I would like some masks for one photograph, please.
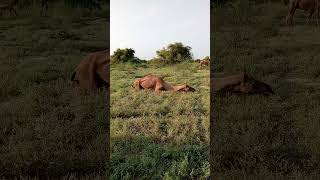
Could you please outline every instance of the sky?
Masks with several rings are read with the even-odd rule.
[[[156,56],[156,51],[166,47],[168,44],[176,42],[181,42],[186,46],[191,46],[194,59],[203,58],[210,55],[210,0],[111,0],[110,5],[111,16],[110,17],[111,54],[118,48],[131,48],[135,50],[135,56],[139,58],[148,60]]]

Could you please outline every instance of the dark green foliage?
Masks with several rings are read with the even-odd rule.
[[[240,0],[211,0],[214,4],[218,6],[225,5],[229,3],[238,1]],[[259,4],[260,3],[266,3],[275,2],[279,3],[280,1],[280,0],[246,0],[249,1]],[[281,0],[281,1],[284,5],[287,5],[288,4],[290,0]]]
[[[232,1],[233,0],[211,0],[214,4],[218,5],[225,4]]]
[[[157,51],[156,53],[158,57],[154,59],[156,60],[154,61],[162,61],[166,64],[169,64],[180,63],[184,61],[188,61],[192,59],[192,55],[191,50],[192,48],[188,46],[184,46],[181,42],[178,42],[170,44],[167,47]]]
[[[210,60],[210,58],[211,57],[207,56],[202,60]]]
[[[111,55],[111,63],[125,63],[129,62],[134,63],[141,63],[143,62],[134,56],[135,51],[133,49],[129,48],[124,48],[126,49],[118,49],[113,53],[115,54]]]
[[[35,4],[35,0],[18,0],[17,2],[17,6],[20,8],[26,8],[31,6],[31,4],[32,6],[34,2]]]
[[[62,1],[67,5],[74,8],[86,8],[92,11],[93,10],[101,10],[102,8],[102,4],[104,4],[106,3],[102,0],[47,0],[49,2],[49,9],[51,6],[51,4]],[[41,0],[17,0],[16,2],[18,7],[23,8],[28,8],[33,5],[39,6],[41,8],[39,5]],[[43,1],[47,1],[45,0],[43,0]]]
[[[91,10],[97,9],[101,9],[101,4],[102,0],[64,0],[66,4],[70,5],[70,6],[75,8],[76,7],[87,8]]]

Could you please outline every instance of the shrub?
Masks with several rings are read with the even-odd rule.
[[[207,56],[202,60],[206,60],[210,61],[210,57],[208,56]]]
[[[126,49],[117,49],[111,57],[111,63],[124,63],[128,62],[135,63],[139,63],[143,61],[138,58],[134,56],[135,51],[133,49],[129,48],[124,48]]]
[[[167,47],[157,51],[157,57],[153,60],[155,61],[162,62],[165,64],[171,64],[178,63],[191,60],[192,59],[192,55],[191,50],[192,48],[188,46],[184,46],[181,42],[175,42],[177,43],[169,44]]]

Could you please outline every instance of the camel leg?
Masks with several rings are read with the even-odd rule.
[[[155,92],[159,94],[161,90],[162,91],[166,91],[167,90],[161,83],[157,82],[155,89]]]
[[[160,94],[160,90],[158,88],[157,90],[156,88],[155,93],[159,95]]]
[[[293,25],[293,18],[296,10],[298,6],[298,0],[294,0],[296,1],[293,1],[290,8],[290,12],[288,16],[289,17],[289,21],[290,25]]]
[[[42,16],[43,12],[43,7],[41,5],[40,16]]]
[[[9,9],[9,14],[11,15],[15,15],[14,14],[12,10],[12,8]]]
[[[160,88],[157,84],[155,88],[155,92],[158,96],[160,94],[161,88],[161,86]]]
[[[296,9],[296,7],[294,7],[291,14],[290,20],[290,24],[293,25],[293,19]]]
[[[286,24],[288,27],[289,23],[291,12],[292,5],[291,4],[289,11],[289,12],[286,19]]]
[[[46,0],[45,9],[45,16],[47,16],[48,8],[48,2]]]
[[[286,25],[289,26],[287,25],[292,25],[292,19],[291,10],[287,16],[286,21]]]
[[[15,16],[17,16],[17,13],[15,8],[12,8],[12,10]]]
[[[47,1],[43,0],[40,0],[40,5],[41,9],[40,14],[42,16],[46,16],[46,11],[48,8],[48,6]]]
[[[310,11],[310,12],[306,25],[309,25],[309,21],[311,20],[314,13],[314,10]]]
[[[293,2],[292,2],[289,9],[289,12],[286,19],[286,25],[292,25],[292,20],[294,12],[294,10],[296,6],[295,4],[297,3]]]
[[[14,8],[10,8],[10,14],[15,15],[13,16],[17,16],[17,14]]]
[[[291,6],[290,9],[286,19],[286,25],[288,26],[289,25],[289,21],[291,10]]]
[[[292,22],[295,10],[291,10],[287,17],[286,21],[286,25],[292,25],[293,23]]]
[[[134,86],[135,91],[137,91],[141,90],[140,85],[139,83],[135,83]]]
[[[320,14],[319,13],[319,8],[316,13],[317,19],[317,25],[319,28],[319,18]]]

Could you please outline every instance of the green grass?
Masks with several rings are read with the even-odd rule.
[[[209,113],[210,111],[209,68],[199,68],[197,63],[185,63],[173,65],[163,66],[158,67],[150,65],[118,64],[111,65],[111,173],[111,179],[188,179],[192,178],[203,179],[209,177],[209,163],[208,159],[209,147]],[[163,76],[165,80],[173,84],[187,84],[195,88],[197,92],[191,93],[183,93],[163,92],[159,94],[149,91],[144,91],[136,92],[131,86],[134,79],[149,73],[157,74]]]
[[[0,177],[8,178],[19,177],[28,177],[43,178],[50,177],[63,178],[73,178],[83,176],[88,178],[104,176],[106,164],[106,151],[107,145],[105,141],[107,135],[106,131],[107,127],[103,92],[93,95],[85,95],[73,88],[69,82],[73,70],[83,57],[90,52],[107,48],[107,32],[106,27],[108,14],[103,15],[107,10],[87,15],[80,10],[72,10],[58,3],[50,5],[49,17],[39,17],[39,10],[35,7],[19,11],[19,17],[0,17],[0,109]]]
[[[319,120],[320,116],[318,112],[320,96],[319,89],[320,68],[318,64],[320,43],[316,22],[312,21],[309,25],[305,25],[307,16],[297,9],[293,27],[285,27],[284,23],[288,8],[280,3],[255,4],[240,0],[223,7],[216,7],[213,11],[213,24],[211,28],[213,49],[212,53],[214,62],[212,68],[213,72],[233,72],[245,70],[256,78],[264,81],[273,87],[276,95],[269,97],[254,96],[242,97],[217,97],[214,103],[215,111],[211,112],[217,116],[217,121],[212,120],[213,128],[210,140],[212,142],[211,151],[213,177],[224,179],[235,179],[239,177],[243,179],[283,179],[292,178],[296,179],[305,178],[315,179],[319,175],[320,145]]]

